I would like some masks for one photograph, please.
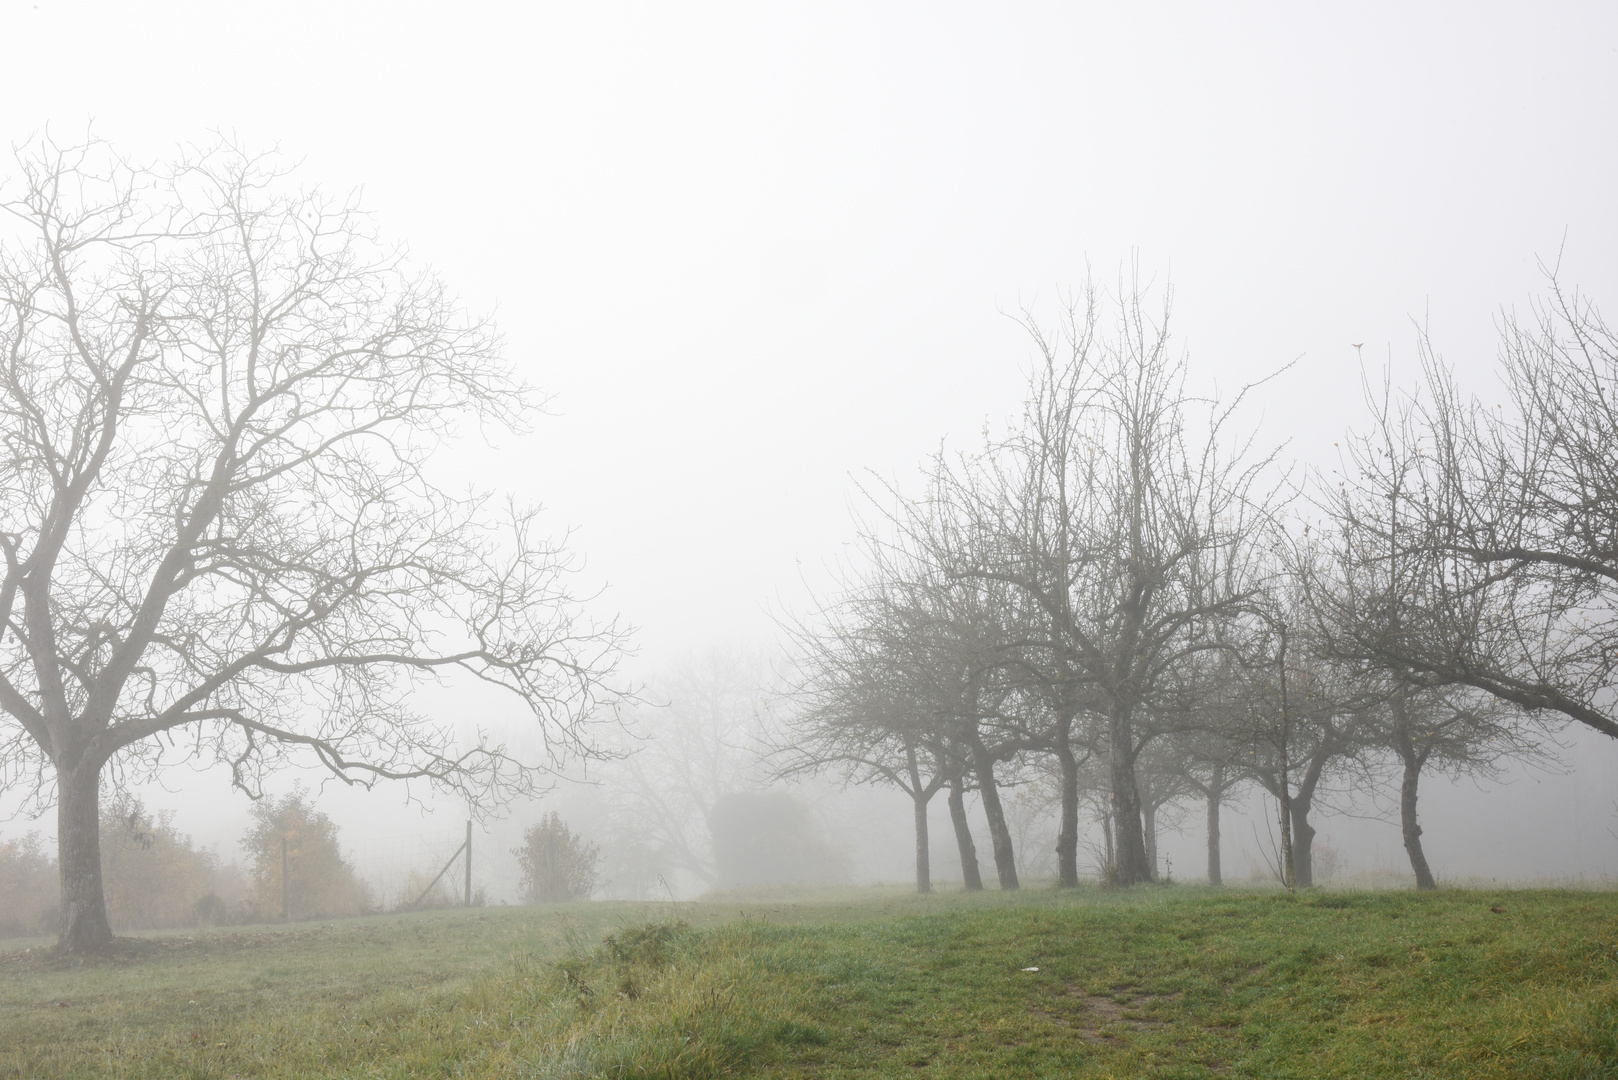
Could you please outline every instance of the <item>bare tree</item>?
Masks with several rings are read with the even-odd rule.
[[[869,584],[851,590],[812,627],[801,623],[787,626],[798,651],[799,704],[772,753],[778,778],[832,772],[852,784],[878,783],[896,787],[911,799],[915,834],[915,878],[918,893],[932,893],[928,809],[932,798],[965,768],[945,748],[947,736],[929,702],[935,671],[917,656],[926,646],[906,624],[904,606],[892,603],[892,581],[878,571]]]
[[[1170,352],[1168,297],[1155,313],[1138,285],[1115,296],[1115,325],[1103,327],[1094,291],[1069,308],[1059,331],[1048,334],[1029,316],[1024,323],[1040,352],[1022,424],[1008,437],[991,444],[978,459],[938,478],[964,510],[952,573],[1008,584],[1047,617],[1063,661],[1097,699],[1106,718],[1118,881],[1127,885],[1154,877],[1147,855],[1134,762],[1151,735],[1145,708],[1174,668],[1204,650],[1221,648],[1213,627],[1240,614],[1252,602],[1251,555],[1262,541],[1264,509],[1257,484],[1270,459],[1251,455],[1244,443],[1227,444],[1231,409],[1193,397],[1185,388],[1186,364]]]
[[[662,869],[689,875],[710,888],[720,888],[721,878],[711,843],[714,808],[727,796],[758,791],[764,780],[765,731],[771,698],[771,675],[763,655],[747,649],[713,647],[684,658],[651,680],[642,695],[648,702],[627,713],[626,726],[632,739],[622,757],[598,770],[611,794],[610,827],[631,846],[650,850]]]
[[[412,712],[408,693],[417,680],[460,673],[506,690],[531,710],[553,755],[593,748],[584,721],[602,700],[622,643],[616,629],[589,624],[568,587],[571,562],[562,548],[537,536],[531,512],[495,513],[487,498],[449,496],[428,477],[428,454],[462,422],[519,424],[534,396],[510,378],[489,325],[466,317],[441,285],[377,242],[357,205],[290,186],[270,162],[221,146],[158,171],[129,165],[101,143],[62,148],[45,139],[22,152],[4,195],[0,263],[0,553],[0,762],[11,779],[33,777],[40,806],[56,801],[62,888],[60,946],[88,950],[110,940],[101,883],[96,810],[105,769],[158,770],[168,744],[229,765],[235,784],[256,796],[264,773],[301,749],[347,783],[420,777],[459,791],[483,807],[530,785],[539,766]]]
[[[1421,605],[1387,605],[1379,620],[1362,621],[1354,650],[1421,685],[1466,684],[1530,710],[1553,712],[1618,739],[1618,721],[1610,691],[1618,672],[1618,363],[1618,337],[1588,300],[1562,288],[1553,275],[1548,296],[1525,321],[1510,313],[1501,320],[1501,349],[1506,401],[1494,405],[1464,396],[1424,335],[1421,341],[1426,393],[1397,399],[1387,388],[1371,399],[1376,419],[1372,429],[1351,443],[1344,484],[1331,506],[1346,544],[1421,573]]]

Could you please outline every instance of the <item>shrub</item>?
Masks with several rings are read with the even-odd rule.
[[[317,811],[307,793],[300,788],[278,800],[267,799],[252,806],[254,823],[242,842],[252,862],[254,890],[259,911],[266,917],[319,918],[360,913],[372,909],[371,892],[340,852],[337,827],[326,814]],[[282,911],[283,840],[285,844],[286,884],[286,912]]]
[[[56,931],[59,890],[57,867],[40,835],[34,831],[17,840],[0,842],[0,938],[50,934]]]
[[[573,834],[554,810],[538,824],[525,831],[522,847],[514,849],[522,872],[521,899],[528,903],[556,903],[587,899],[595,887],[601,858],[598,847]]]

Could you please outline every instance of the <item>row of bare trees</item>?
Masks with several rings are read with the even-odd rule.
[[[1553,287],[1550,298],[1530,326],[1504,320],[1503,370],[1510,400],[1493,409],[1465,396],[1425,341],[1422,388],[1372,395],[1373,421],[1349,442],[1341,476],[1290,476],[1234,422],[1242,395],[1226,403],[1190,392],[1186,360],[1170,347],[1168,294],[1153,308],[1139,287],[1083,294],[1054,331],[1023,319],[1039,354],[1021,417],[971,451],[934,454],[915,493],[887,483],[870,485],[856,551],[834,595],[792,627],[801,663],[800,698],[783,772],[825,772],[905,790],[915,805],[918,890],[929,890],[927,805],[946,791],[968,889],[982,886],[962,796],[975,789],[982,802],[1001,888],[1020,883],[1001,789],[1043,774],[1058,788],[1057,868],[1062,885],[1077,884],[1083,819],[1099,824],[1104,874],[1125,886],[1156,877],[1156,820],[1163,806],[1196,798],[1207,806],[1208,878],[1219,883],[1219,808],[1255,784],[1277,805],[1281,877],[1291,887],[1312,883],[1313,815],[1337,798],[1373,788],[1396,788],[1405,846],[1420,888],[1435,885],[1421,840],[1417,798],[1424,774],[1494,775],[1509,761],[1546,755],[1554,728],[1570,719],[1616,736],[1609,685],[1617,647],[1611,600],[1618,567],[1618,425],[1611,410],[1618,384],[1618,346],[1592,306]]]

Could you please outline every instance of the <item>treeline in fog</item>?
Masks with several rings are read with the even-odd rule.
[[[1166,806],[1204,808],[1209,880],[1220,883],[1220,808],[1259,788],[1276,807],[1277,874],[1290,889],[1313,882],[1314,816],[1323,804],[1394,792],[1408,861],[1420,888],[1434,888],[1418,810],[1424,777],[1494,776],[1511,763],[1552,753],[1556,730],[1572,722],[1618,737],[1610,689],[1618,645],[1612,607],[1618,576],[1618,339],[1587,301],[1554,282],[1530,318],[1502,317],[1500,381],[1474,398],[1424,339],[1420,382],[1405,386],[1366,374],[1367,421],[1341,439],[1338,468],[1289,470],[1243,421],[1243,394],[1209,395],[1170,338],[1170,301],[1133,288],[1079,295],[1054,327],[1023,319],[1038,354],[1020,418],[971,447],[941,448],[914,483],[868,482],[853,549],[834,592],[790,626],[799,657],[798,700],[778,757],[783,774],[822,774],[901,789],[914,803],[917,889],[930,889],[928,804],[947,800],[966,888],[982,888],[981,849],[1002,889],[1019,887],[1018,858],[1002,794],[1008,785],[1034,782],[1053,793],[1058,879],[1071,886],[1090,865],[1119,886],[1158,878],[1157,825]],[[973,836],[963,802],[968,791],[980,797],[989,836]]]
[[[254,923],[285,918],[314,918],[362,913],[377,907],[373,892],[340,851],[338,826],[300,789],[278,799],[268,798],[251,805],[251,825],[240,841],[247,863],[227,862],[177,829],[174,811],[149,812],[141,797],[118,791],[100,805],[100,839],[103,885],[109,920],[120,931]],[[37,832],[0,843],[0,937],[54,933],[58,918],[60,868]]]

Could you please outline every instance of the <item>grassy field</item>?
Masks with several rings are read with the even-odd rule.
[[[1300,896],[1176,886],[1122,892],[1041,890],[918,897],[881,889],[787,900],[488,909],[124,939],[107,957],[67,964],[41,946],[0,950],[0,1077],[817,1077],[887,1076],[982,1077],[1618,1077],[1618,893],[1562,891],[1318,892]]]

